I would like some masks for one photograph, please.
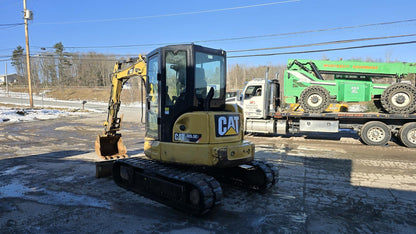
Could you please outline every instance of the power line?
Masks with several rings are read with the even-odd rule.
[[[336,48],[328,49],[312,50],[304,51],[284,52],[275,53],[261,54],[253,54],[245,55],[227,56],[227,58],[233,58],[254,57],[270,56],[281,55],[297,54],[310,53],[325,52],[343,50],[358,49],[374,47],[391,46],[398,45],[411,44],[416,43],[416,41],[408,41],[406,42],[387,43],[381,44],[377,44],[358,46],[348,47]]]
[[[374,44],[358,46],[348,47],[344,47],[327,49],[311,50],[300,51],[284,52],[275,53],[261,54],[238,55],[232,56],[227,56],[227,58],[232,58],[253,57],[270,56],[281,55],[298,54],[311,53],[324,52],[335,51],[344,50],[359,49],[375,47],[391,46],[398,45],[412,44],[416,43],[416,41],[407,41],[405,42],[386,43],[380,44]],[[104,61],[114,61],[117,59],[104,59],[96,58],[98,59],[92,58],[75,58],[75,60],[83,60]],[[31,57],[32,58],[38,58],[57,59],[57,56],[52,55],[40,55]]]
[[[188,12],[179,13],[167,14],[148,16],[131,17],[121,18],[108,19],[94,20],[71,21],[56,22],[42,23],[37,23],[35,24],[41,25],[62,24],[66,24],[87,23],[108,22],[115,21],[122,21],[129,20],[146,19],[153,18],[168,17],[177,16],[190,15],[206,13],[235,10],[249,8],[268,6],[286,3],[297,2],[301,1],[302,0],[289,0],[285,1],[281,1],[269,3],[252,5],[248,5],[244,6],[227,8],[217,9]]]
[[[404,35],[387,36],[381,37],[361,38],[355,39],[341,40],[325,42],[316,43],[304,44],[300,45],[284,46],[277,47],[261,48],[250,49],[236,50],[227,51],[227,53],[247,52],[252,51],[270,50],[281,49],[293,48],[304,47],[317,46],[335,44],[349,43],[363,41],[375,40],[386,39],[396,38],[407,37],[416,36],[416,34],[406,34]]]
[[[80,60],[85,61],[115,61],[118,59],[114,58],[86,58],[74,57],[70,57],[72,58],[67,58],[65,59],[70,59],[74,61]],[[40,55],[36,54],[36,55],[31,54],[30,57],[30,59],[48,59],[55,60],[60,58],[59,56],[55,55]],[[19,55],[21,56],[16,56],[22,58],[25,56],[23,55]],[[11,58],[4,61],[12,60]]]
[[[95,46],[68,46],[65,48],[74,49],[100,48],[118,48],[139,47],[143,47],[158,46],[172,44],[178,44],[201,43],[205,43],[225,41],[242,40],[261,38],[273,37],[293,35],[320,32],[340,30],[358,28],[377,26],[397,24],[413,22],[416,22],[416,19],[409,19],[405,20],[384,22],[368,24],[347,26],[331,28],[327,28],[311,30],[293,32],[273,34],[251,36],[241,37],[226,38],[218,39],[202,40],[183,42],[172,42],[158,43],[144,44],[122,45]],[[54,47],[35,46],[41,48],[52,48]]]
[[[16,26],[25,24],[23,23],[11,23],[9,24],[0,24],[0,27],[7,26]]]
[[[227,51],[227,53],[231,53],[246,52],[252,51],[271,50],[282,49],[293,48],[306,47],[317,46],[335,44],[351,43],[353,42],[366,41],[375,40],[388,39],[406,37],[416,36],[416,34],[407,34],[403,35],[398,35],[379,37],[362,38],[354,39],[341,40],[325,42],[314,43],[297,45],[285,46],[276,47],[262,48],[247,49],[237,50],[233,50]],[[129,54],[112,54],[115,56],[133,56],[135,55]],[[71,53],[67,53],[67,55],[71,55]]]
[[[11,26],[0,28],[0,30],[4,30],[14,28],[20,26],[18,25],[14,26]]]
[[[24,23],[13,23],[11,24],[0,24],[0,30],[4,30],[13,28],[17,27],[21,25],[24,25]]]
[[[403,23],[414,22],[416,21],[416,19],[410,19],[406,20],[394,21],[369,24],[358,25],[329,28],[311,30],[292,32],[287,33],[283,33],[264,35],[251,36],[243,37],[229,38],[221,39],[205,40],[197,41],[198,43],[203,42],[212,42],[221,41],[238,40],[249,39],[260,38],[269,37],[284,36],[302,34],[318,32],[330,31],[348,29],[367,27],[376,26],[395,24]]]

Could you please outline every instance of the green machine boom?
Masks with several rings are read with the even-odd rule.
[[[352,61],[299,60],[288,60],[288,65],[284,75],[284,101],[287,103],[299,103],[305,112],[316,113],[324,112],[332,101],[341,102],[361,102],[373,100],[377,107],[383,111],[389,113],[402,113],[406,114],[415,112],[416,108],[416,87],[408,81],[403,79],[409,74],[416,73],[416,64],[408,63],[376,63]],[[388,84],[374,83],[375,80],[385,78],[391,79]]]

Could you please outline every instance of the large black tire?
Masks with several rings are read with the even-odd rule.
[[[300,95],[299,103],[303,110],[308,113],[321,113],[325,111],[328,107],[330,103],[330,95],[328,91],[324,87],[318,86],[312,86],[305,88]]]
[[[381,96],[381,102],[382,106],[388,113],[405,114],[409,114],[415,112],[416,108],[416,87],[406,83],[397,83],[392,85],[385,89]]]
[[[391,138],[392,134],[391,135],[391,131],[387,125],[381,122],[377,121],[372,121],[364,124],[361,129],[359,134],[363,142],[368,145],[376,145],[381,146],[386,145]]]
[[[416,148],[416,122],[410,122],[412,123],[407,123],[400,128],[399,133],[398,135],[401,142],[406,146],[410,148]]]

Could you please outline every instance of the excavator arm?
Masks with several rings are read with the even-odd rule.
[[[108,113],[106,122],[104,122],[104,131],[102,135],[98,135],[95,145],[95,152],[101,157],[105,159],[110,159],[114,158],[125,157],[127,152],[126,148],[122,142],[121,134],[119,133],[121,126],[122,116],[118,117],[118,113],[120,109],[121,101],[121,94],[123,86],[130,78],[137,76],[145,82],[146,78],[146,61],[144,56],[140,55],[136,58],[130,59],[127,61],[119,61],[115,63],[113,72],[111,75],[112,88],[108,105]]]

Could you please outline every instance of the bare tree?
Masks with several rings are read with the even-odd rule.
[[[26,64],[24,54],[24,50],[21,46],[17,46],[17,47],[13,52],[12,57],[12,61],[11,63],[14,68],[15,68],[18,78],[18,83],[21,84],[27,84],[27,80],[25,66]]]
[[[251,66],[236,64],[229,67],[228,72],[228,83],[227,83],[229,91],[240,89],[244,87],[245,82],[254,78],[265,78],[267,68],[269,68],[269,79],[275,78],[276,74],[281,74],[277,78],[282,81],[283,77],[283,72],[287,65],[279,65],[257,66]]]
[[[65,53],[64,52],[64,48],[63,44],[61,42],[54,44],[55,52],[55,53],[57,57],[57,70],[58,76],[57,81],[58,79],[58,85],[62,85],[67,86],[70,84],[71,75],[69,72],[71,64],[69,56]]]
[[[80,54],[75,58],[74,56],[73,60],[74,68],[76,68],[75,76],[75,80],[80,84],[84,86],[107,86],[111,84],[111,80],[109,79],[109,75],[112,71],[115,59],[115,58],[111,56],[107,56],[103,54],[99,54],[94,52],[90,52],[86,54]]]

